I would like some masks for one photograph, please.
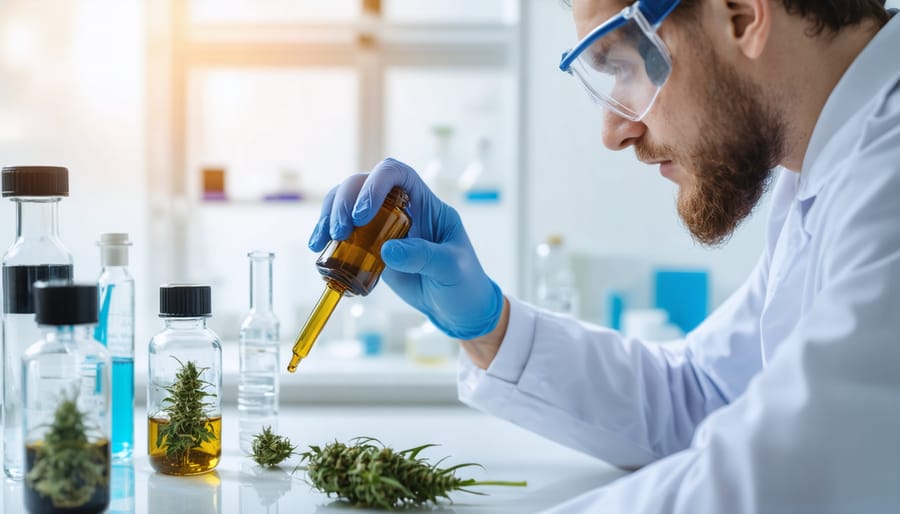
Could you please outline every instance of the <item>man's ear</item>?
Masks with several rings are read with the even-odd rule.
[[[727,31],[725,35],[747,59],[756,59],[761,55],[767,43],[772,23],[772,9],[771,0],[717,0],[712,3],[716,6],[716,14],[715,18],[724,24]]]

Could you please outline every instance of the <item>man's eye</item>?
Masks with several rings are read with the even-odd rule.
[[[631,75],[633,71],[633,66],[631,62],[618,60],[609,60],[606,64],[607,72],[615,76],[619,79],[628,79]]]
[[[633,65],[630,61],[618,59],[610,59],[606,54],[595,54],[592,59],[593,68],[599,72],[613,76],[619,79],[627,79],[631,74],[633,70]]]

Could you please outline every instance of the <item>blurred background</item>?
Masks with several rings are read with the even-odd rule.
[[[561,52],[576,42],[569,9],[554,0],[5,0],[0,3],[0,161],[3,165],[40,164],[68,166],[71,194],[60,206],[61,238],[74,256],[76,279],[94,281],[99,273],[98,234],[127,231],[133,242],[130,268],[137,281],[137,381],[146,367],[146,341],[163,326],[157,316],[158,285],[169,282],[206,282],[214,287],[212,326],[225,342],[226,373],[237,373],[237,332],[249,306],[249,250],[274,251],[274,306],[282,324],[283,358],[323,287],[306,244],[328,189],[350,174],[367,170],[387,155],[414,165],[441,196],[459,210],[486,270],[507,293],[647,338],[664,340],[689,330],[743,281],[762,249],[765,201],[724,248],[709,250],[695,246],[675,215],[675,187],[628,152],[612,153],[600,144],[601,112],[557,66]],[[383,285],[366,299],[344,299],[299,374],[282,378],[283,399],[313,402],[364,401],[455,402],[455,342],[445,339]],[[16,232],[12,202],[0,203],[0,233],[10,245]]]

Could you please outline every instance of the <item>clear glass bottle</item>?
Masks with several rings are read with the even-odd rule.
[[[25,471],[24,504],[30,513],[89,513],[102,512],[108,507],[110,496],[110,374],[111,362],[108,350],[92,338],[97,318],[97,286],[62,283],[38,283],[34,289],[37,321],[44,331],[43,338],[27,348],[22,358],[24,413],[23,419],[24,439]]]
[[[360,298],[352,298],[346,321],[345,334],[359,344],[361,356],[374,357],[380,355],[384,352],[385,335],[387,331],[387,317],[375,298],[368,304]]]
[[[578,316],[579,300],[579,295],[575,285],[575,278],[569,256],[564,246],[562,237],[558,235],[552,235],[536,247],[536,305],[551,311],[574,316]]]
[[[422,177],[435,194],[443,200],[452,203],[458,200],[459,190],[457,183],[458,177],[458,171],[451,151],[451,147],[454,131],[453,127],[445,125],[436,125],[431,128],[434,139],[434,152],[422,169]]]
[[[496,204],[500,202],[502,185],[499,175],[491,158],[491,141],[486,137],[480,137],[478,140],[474,159],[467,165],[460,176],[458,184],[465,202],[479,204]]]
[[[2,196],[11,198],[16,203],[16,241],[7,249],[2,261],[3,319],[2,325],[3,339],[3,465],[5,474],[15,480],[23,477],[22,424],[21,358],[25,348],[42,336],[35,320],[33,285],[36,281],[68,280],[72,278],[72,256],[59,239],[58,228],[58,206],[62,197],[68,196],[68,170],[63,167],[37,166],[13,166],[2,168]]]
[[[177,475],[194,475],[209,472],[218,465],[221,455],[222,397],[222,356],[220,339],[206,324],[206,319],[211,316],[211,287],[206,285],[182,284],[169,284],[160,287],[160,317],[164,318],[165,329],[151,339],[149,346],[149,362],[147,400],[148,426],[148,455],[153,468],[163,473]],[[172,435],[177,437],[168,437],[172,429],[180,430]]]
[[[272,270],[274,253],[255,251],[248,254],[250,265],[250,310],[241,327],[239,344],[240,364],[238,395],[239,429],[240,448],[244,453],[250,454],[254,436],[262,431],[264,426],[270,426],[277,431],[279,376],[279,321],[273,310],[273,293]]]
[[[135,321],[134,302],[134,280],[128,270],[128,233],[106,233],[101,235],[98,244],[101,250],[101,273],[98,279],[100,309],[95,338],[107,347],[112,357],[112,453],[114,461],[123,462],[131,459],[134,447],[134,325]]]
[[[445,334],[429,321],[425,320],[421,324],[408,329],[405,334],[405,340],[407,356],[414,364],[428,366],[441,366],[454,361],[459,345],[457,341]]]

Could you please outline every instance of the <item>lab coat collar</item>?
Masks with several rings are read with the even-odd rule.
[[[892,80],[897,78],[900,63],[900,16],[894,15],[861,52],[844,74],[830,95],[823,108],[816,124],[803,161],[797,193],[797,198],[802,201],[814,197],[826,182],[829,175],[834,166],[816,166],[816,162],[825,156],[828,144],[840,129],[844,127],[848,120],[874,98],[880,97],[879,92]],[[845,156],[849,149],[845,148],[833,149]]]

